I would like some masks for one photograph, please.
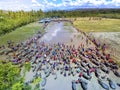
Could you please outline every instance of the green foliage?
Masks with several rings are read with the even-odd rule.
[[[22,78],[17,82],[12,85],[12,90],[32,90],[32,87],[29,85],[25,85],[24,82],[24,77]]]
[[[35,90],[40,90],[40,85],[38,84],[37,83],[34,89]]]
[[[37,11],[31,10],[33,11],[26,12],[21,10],[21,11],[14,12],[12,11],[4,11],[0,10],[0,35],[5,34],[14,30],[17,28],[27,24],[35,21],[38,20],[38,19],[43,17],[43,12],[41,10]]]
[[[16,82],[19,76],[20,70],[17,66],[12,65],[10,62],[6,63],[2,61],[0,61],[0,90],[6,90],[11,87],[12,84]]]
[[[22,90],[22,89],[24,85],[22,82],[17,82],[12,86],[12,90]]]
[[[64,11],[64,10],[59,11],[55,11],[57,10],[45,12],[45,16],[48,17],[62,17],[66,18],[71,17],[97,17],[112,18],[119,18],[120,20],[120,9],[83,9],[81,10]]]
[[[41,78],[39,77],[38,77],[34,79],[33,83],[34,85],[40,82],[41,82]]]
[[[0,37],[0,45],[4,45],[8,44],[6,42],[9,40],[11,40],[15,42],[16,43],[22,42],[27,39],[29,38],[39,31],[43,32],[43,29],[41,28],[42,26],[42,24],[35,22],[33,23],[31,23],[27,25],[20,27],[16,29],[14,30],[16,31],[13,31]]]
[[[31,66],[30,62],[26,62],[25,64],[25,68],[28,72],[29,70],[30,72]]]
[[[24,85],[22,90],[32,90],[32,89],[31,85]]]

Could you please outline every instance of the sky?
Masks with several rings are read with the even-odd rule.
[[[0,0],[0,9],[5,10],[11,10],[15,11],[19,10],[23,10],[27,11],[32,10],[38,10],[40,9],[44,11],[53,10],[69,10],[74,9],[89,8],[120,8],[120,0]]]

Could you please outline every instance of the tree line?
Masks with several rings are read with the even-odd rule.
[[[116,18],[120,19],[120,9],[79,9],[81,10],[77,9],[79,10],[74,10],[68,11],[62,10],[60,11],[54,10],[46,12],[45,11],[45,16],[48,17],[57,17],[55,16],[60,17],[68,18],[71,17],[97,17],[112,18]]]
[[[43,11],[42,10],[36,11],[32,10],[27,12],[23,11],[24,10],[13,12],[15,11],[6,11],[0,10],[0,35],[2,35],[10,32],[16,29],[17,28],[27,24],[33,22],[37,20],[43,16]]]
[[[120,19],[120,9],[79,9],[81,10],[77,9],[79,10],[64,11],[66,10],[55,10],[44,12],[42,10],[34,11],[36,10],[26,11],[28,12],[22,11],[24,10],[13,12],[15,11],[8,11],[0,10],[0,36],[4,34],[8,33],[16,29],[17,28],[27,24],[35,21],[41,19],[39,18],[52,17],[56,17],[67,18],[74,17],[72,18],[83,17],[98,17],[111,18],[115,18]]]

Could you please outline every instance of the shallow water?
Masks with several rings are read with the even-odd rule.
[[[44,41],[46,43],[59,43],[57,42],[64,43],[68,43],[66,42],[70,41],[72,33],[68,32],[70,31],[64,30],[64,23],[60,22],[62,23],[54,23],[52,26],[51,23],[47,26],[46,31],[47,32],[40,40],[40,41]]]

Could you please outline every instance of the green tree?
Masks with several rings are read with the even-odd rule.
[[[12,90],[23,90],[24,83],[23,85],[23,83],[19,81],[20,82],[16,82],[12,87]]]
[[[25,68],[28,72],[29,70],[30,72],[31,66],[30,62],[26,62],[25,64]]]
[[[0,61],[0,90],[6,90],[12,86],[10,85],[12,85],[18,80],[20,72],[20,70],[17,66],[11,65],[13,64],[9,62],[7,63],[6,63],[2,61]]]
[[[35,21],[38,20],[43,17],[43,13],[42,10],[40,10],[36,11],[32,10],[28,12],[22,11],[24,10],[14,12],[12,11],[8,11],[0,10],[0,35],[5,34],[14,30],[17,28],[27,24]]]

